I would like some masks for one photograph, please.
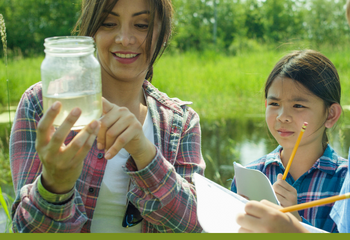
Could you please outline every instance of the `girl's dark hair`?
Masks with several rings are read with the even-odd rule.
[[[168,45],[172,30],[173,6],[172,8],[171,0],[148,0],[150,7],[150,18],[149,27],[146,39],[146,49],[147,58],[150,62],[146,78],[150,82],[153,76],[153,66],[156,60],[161,56]],[[89,36],[93,37],[114,7],[118,0],[82,0],[82,12],[72,32],[73,34],[77,33],[81,36]],[[153,33],[155,20],[156,16],[160,20],[161,24],[160,32],[156,44],[155,50],[153,56],[151,52],[151,48],[153,40]]]
[[[333,104],[336,103],[340,104],[341,96],[341,87],[338,73],[332,62],[322,54],[313,50],[302,50],[300,51],[295,51],[285,56],[275,65],[266,82],[265,87],[265,98],[267,98],[268,91],[271,85],[276,78],[289,78],[301,84],[316,96],[323,100],[326,110]],[[328,138],[325,130],[323,137],[322,143],[324,148],[328,142]]]

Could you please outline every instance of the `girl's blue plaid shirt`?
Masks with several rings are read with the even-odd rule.
[[[333,196],[339,194],[348,170],[348,160],[341,157],[336,153],[330,145],[328,145],[323,155],[315,163],[311,168],[298,179],[295,181],[289,173],[287,177],[286,181],[297,190],[298,196],[298,204]],[[316,227],[329,232],[338,232],[337,227],[330,215],[334,203],[298,211],[302,218],[304,223],[310,224]],[[250,169],[255,169],[264,173],[273,185],[277,180],[277,176],[279,173],[283,174],[285,169],[281,161],[280,153],[282,149],[282,146],[278,146],[275,150],[263,157],[245,166]],[[231,186],[232,192],[237,192],[235,181],[234,179]]]

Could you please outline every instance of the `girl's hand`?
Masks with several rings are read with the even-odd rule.
[[[78,133],[70,143],[66,146],[64,142],[72,127],[81,114],[81,110],[78,108],[73,109],[59,128],[55,131],[53,123],[61,108],[61,102],[55,102],[47,111],[39,122],[37,129],[37,136],[35,144],[36,150],[42,163],[42,183],[46,190],[58,194],[62,194],[70,191],[74,186],[81,173],[85,157],[89,151],[97,135],[99,128],[99,124],[97,121],[93,121]]]
[[[282,179],[283,175],[278,173],[277,180],[273,185],[273,188],[280,203],[282,207],[287,207],[298,204],[297,203],[297,192],[295,188]],[[298,212],[299,211],[292,212],[292,214],[300,221],[302,220]]]
[[[245,207],[245,213],[238,214],[236,221],[241,227],[239,230],[240,233],[294,233],[308,232],[292,214],[288,213],[283,213],[277,209],[281,209],[281,207],[275,204],[265,200],[260,201],[262,202],[252,201],[248,202]]]
[[[118,106],[109,102],[103,98],[103,116],[101,120],[101,127],[97,137],[98,148],[106,150],[105,158],[110,159],[113,157],[123,148],[132,156],[137,166],[138,170],[142,169],[150,163],[156,154],[156,148],[146,137],[143,132],[142,125],[134,115],[127,108]]]

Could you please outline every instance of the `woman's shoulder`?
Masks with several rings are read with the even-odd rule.
[[[42,92],[42,85],[41,81],[39,82],[38,82],[34,84],[27,88],[23,94],[24,95],[26,95],[30,97],[40,97],[41,100]]]
[[[166,93],[162,92],[149,82],[145,80],[143,87],[144,87],[146,95],[151,97],[156,101],[157,105],[161,105],[166,107],[172,110],[182,114],[185,112],[183,111],[188,111],[194,113],[196,112],[188,105],[192,105],[192,101],[185,101],[178,99],[180,98],[173,97],[169,97]]]
[[[41,105],[42,103],[42,86],[41,82],[38,82],[34,84],[26,89],[22,95],[20,102],[18,107],[20,108],[24,107],[25,108],[33,109],[34,108],[38,110],[42,109]]]

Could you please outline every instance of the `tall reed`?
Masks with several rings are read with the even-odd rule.
[[[9,123],[11,128],[11,121],[10,108],[9,103],[10,105],[9,97],[10,99],[9,91],[9,87],[8,72],[7,68],[8,64],[7,53],[7,46],[6,31],[6,27],[4,18],[2,14],[0,14],[0,27],[1,41],[3,46],[4,58],[5,67],[6,75],[7,86],[8,102],[7,109],[8,107],[9,119]],[[11,229],[11,218],[8,209],[7,205],[11,206],[10,205],[11,200],[10,198],[7,194],[3,194],[0,186],[0,204],[5,212],[7,219],[5,228],[5,232],[12,232]],[[5,159],[5,154],[4,157]]]
[[[2,14],[0,14],[0,30],[2,45],[3,45],[4,59],[5,66],[7,87],[8,102],[7,109],[8,107],[9,118],[9,122],[11,128],[11,124],[10,105],[10,96],[9,85],[8,72],[7,65],[8,67],[7,49],[7,44],[6,31],[6,27],[4,18]]]

